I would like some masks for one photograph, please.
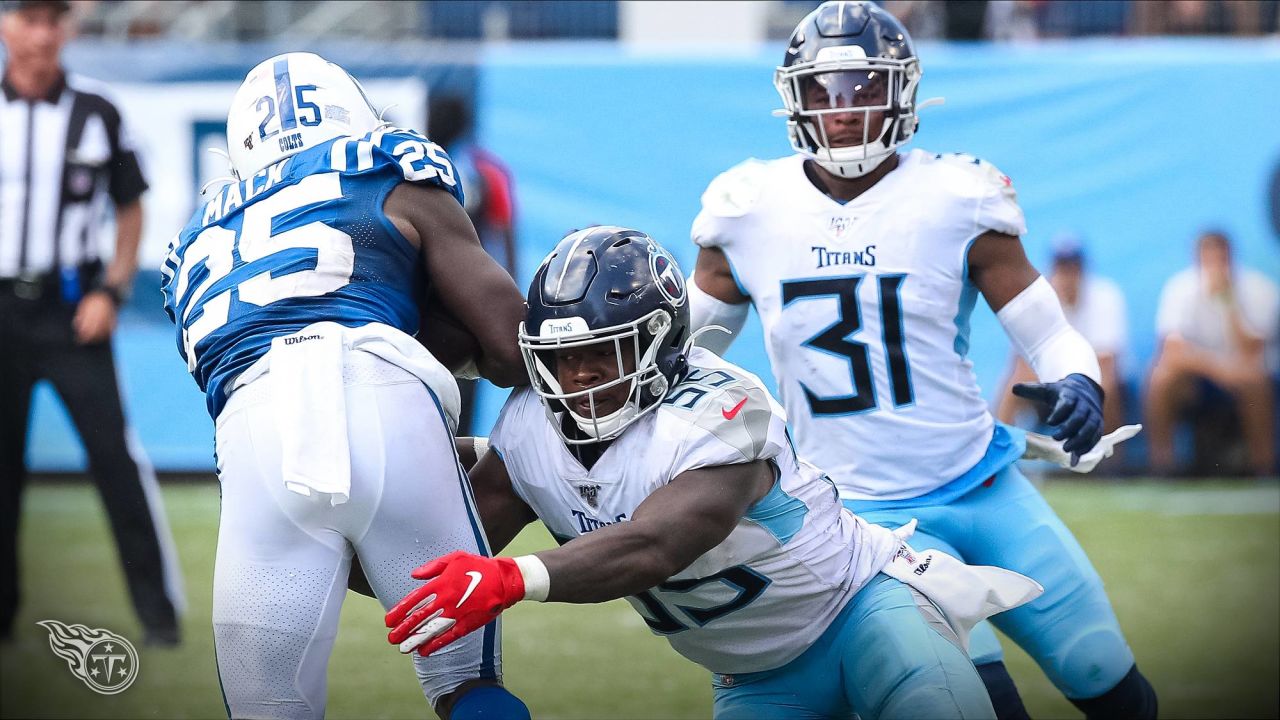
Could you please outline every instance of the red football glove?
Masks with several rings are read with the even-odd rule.
[[[519,567],[512,558],[490,558],[457,551],[422,565],[411,573],[413,578],[428,581],[408,594],[385,615],[385,624],[389,628],[388,641],[397,645],[402,653],[409,653],[416,649],[424,657],[493,621],[500,613],[525,598],[525,583]]]

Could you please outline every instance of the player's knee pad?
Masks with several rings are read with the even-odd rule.
[[[503,687],[495,685],[485,685],[468,690],[454,702],[449,714],[449,720],[530,720],[531,716],[527,706],[518,698]]]
[[[1071,699],[1072,703],[1085,714],[1087,720],[1108,720],[1112,719],[1153,720],[1157,717],[1158,701],[1154,689],[1134,664],[1120,682],[1104,693],[1096,697],[1085,699]]]
[[[500,645],[500,638],[496,631],[496,625],[491,624],[481,631],[474,632],[451,645],[425,658],[413,653],[415,672],[424,695],[432,706],[438,705],[442,698],[461,689],[466,690],[469,683],[486,680],[494,682],[501,677],[501,658],[495,651]]]
[[[1068,698],[1087,698],[1100,696],[1121,681],[1134,663],[1133,655],[1118,627],[1095,627],[1073,634],[1058,646],[1052,658],[1057,660],[1048,668],[1050,678]]]
[[[1030,720],[1029,715],[1024,705],[1016,686],[1003,661],[997,661],[976,665],[976,669],[986,688],[996,713],[997,720]]]

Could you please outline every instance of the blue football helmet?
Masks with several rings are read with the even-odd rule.
[[[686,368],[685,354],[689,332],[689,312],[685,279],[671,254],[643,232],[616,226],[595,226],[573,232],[563,238],[538,267],[529,291],[527,317],[519,329],[519,342],[533,390],[537,391],[562,439],[568,444],[583,444],[612,439],[658,405]],[[556,351],[613,341],[618,363],[617,379],[577,392],[566,392],[556,377]],[[620,409],[603,416],[596,415],[593,394],[629,383],[629,397]],[[586,437],[569,437],[559,420],[566,412]],[[588,398],[591,416],[582,416],[573,410],[573,400]],[[623,359],[635,358],[634,370],[626,372]]]
[[[774,82],[785,108],[774,113],[786,117],[791,147],[841,177],[858,177],[873,171],[901,145],[909,141],[918,127],[916,92],[922,72],[911,39],[905,27],[893,15],[869,2],[832,1],[823,3],[796,25],[782,64],[775,69]],[[860,137],[830,138],[820,118],[827,115],[863,112]],[[879,134],[872,136],[873,113],[885,115]]]

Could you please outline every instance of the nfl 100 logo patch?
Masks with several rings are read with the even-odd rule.
[[[598,496],[601,486],[597,484],[577,485],[580,496],[588,505],[594,509],[598,509]]]
[[[829,231],[838,239],[842,238],[849,228],[852,220],[848,217],[831,217],[829,227]]]

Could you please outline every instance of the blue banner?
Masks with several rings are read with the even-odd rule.
[[[1122,371],[1134,383],[1144,376],[1153,351],[1156,304],[1163,281],[1192,261],[1192,244],[1199,229],[1223,227],[1235,241],[1238,261],[1280,278],[1280,198],[1280,44],[1268,40],[1105,39],[1017,44],[920,45],[924,72],[919,98],[945,96],[946,105],[925,109],[914,146],[938,152],[964,151],[994,163],[1012,178],[1028,220],[1027,253],[1044,270],[1050,241],[1059,232],[1072,231],[1085,238],[1090,270],[1114,278],[1126,292],[1131,345]],[[696,252],[687,237],[703,189],[715,175],[748,157],[773,158],[789,153],[783,120],[770,115],[781,104],[770,80],[782,46],[739,57],[634,55],[612,42],[490,47],[478,64],[480,142],[510,165],[515,181],[523,285],[543,255],[568,230],[597,222],[631,225],[649,232],[673,251],[688,274]],[[212,468],[212,429],[193,384],[173,347],[171,329],[154,315],[126,318],[115,341],[129,410],[145,449],[161,470]],[[42,388],[34,407],[29,462],[36,470],[78,470],[85,466],[78,442],[51,393]],[[970,354],[988,398],[996,392],[1009,362],[1009,345],[989,310],[980,302],[973,321]],[[188,63],[176,71],[118,80],[238,78],[269,52],[219,47],[212,63]],[[358,59],[373,76],[423,72],[424,59],[380,50],[375,64],[368,54],[345,47],[334,60]],[[755,319],[728,356],[766,379],[771,377]],[[154,67],[129,56],[148,50],[96,48],[100,68]],[[487,387],[476,419],[480,432],[491,426],[505,393]]]

